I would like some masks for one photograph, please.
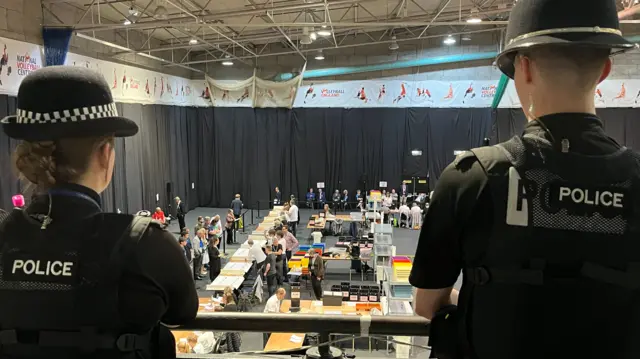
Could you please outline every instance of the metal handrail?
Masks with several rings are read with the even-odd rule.
[[[426,319],[416,316],[372,316],[340,315],[325,315],[300,313],[290,314],[217,312],[215,313],[199,313],[193,321],[181,326],[179,330],[206,330],[232,332],[283,332],[347,334],[376,335],[429,336],[429,323]]]

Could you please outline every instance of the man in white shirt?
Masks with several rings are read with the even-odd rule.
[[[411,215],[411,225],[413,229],[420,229],[420,228],[422,224],[422,211],[416,202],[414,202],[412,207],[410,211]]]
[[[249,251],[249,258],[255,262],[258,273],[262,276],[263,272],[262,269],[266,258],[266,254],[265,254],[260,246],[254,244],[254,240],[250,239],[246,242],[250,246]]]
[[[287,291],[283,288],[278,288],[273,296],[268,299],[265,306],[264,313],[281,313],[280,306],[281,308],[282,301],[285,297]],[[264,340],[263,347],[266,346],[271,333],[264,333],[263,336]]]
[[[299,220],[299,210],[297,206],[295,201],[292,200],[290,203],[290,207],[289,209],[287,219],[288,217],[288,223],[290,227],[290,229],[293,235],[296,236],[296,232],[297,224]]]

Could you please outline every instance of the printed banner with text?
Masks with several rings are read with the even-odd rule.
[[[65,65],[85,67],[100,72],[111,86],[112,94],[115,101],[126,103],[159,104],[186,106],[211,106],[206,81],[202,80],[193,80],[164,74],[139,68],[96,59],[71,53],[68,53]],[[0,60],[0,94],[17,95],[20,84],[23,78],[31,72],[43,67],[42,48],[38,45],[8,39],[0,38],[0,45],[3,50]]]
[[[496,94],[498,81],[461,81],[447,82],[437,81],[365,80],[367,81],[340,82],[302,85],[299,89],[293,107],[320,107],[341,108],[394,107],[406,108],[414,107],[451,108],[490,108]],[[597,87],[594,95],[597,108],[640,107],[640,80],[606,80]],[[511,80],[499,107],[504,108],[517,108],[521,105],[513,83]]]

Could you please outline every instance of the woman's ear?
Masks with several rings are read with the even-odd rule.
[[[114,154],[114,149],[110,142],[105,142],[99,146],[97,150],[98,164],[99,164],[101,168],[108,169],[110,165],[111,159]]]

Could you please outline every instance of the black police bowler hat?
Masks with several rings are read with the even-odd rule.
[[[632,49],[637,46],[622,37],[615,0],[519,0],[513,8],[510,15],[506,36],[506,45],[504,49],[499,55],[496,62],[501,71],[510,78],[514,78],[514,61],[517,51],[545,45],[556,45],[577,46],[594,48],[611,49],[614,54]]]
[[[1,121],[5,132],[10,138],[32,141],[46,141],[64,138],[99,136],[113,134],[117,137],[126,137],[135,135],[138,131],[138,127],[132,120],[119,116],[108,84],[100,73],[82,67],[60,66],[52,66],[40,69],[30,74],[23,79],[18,92],[16,115],[6,117]]]

